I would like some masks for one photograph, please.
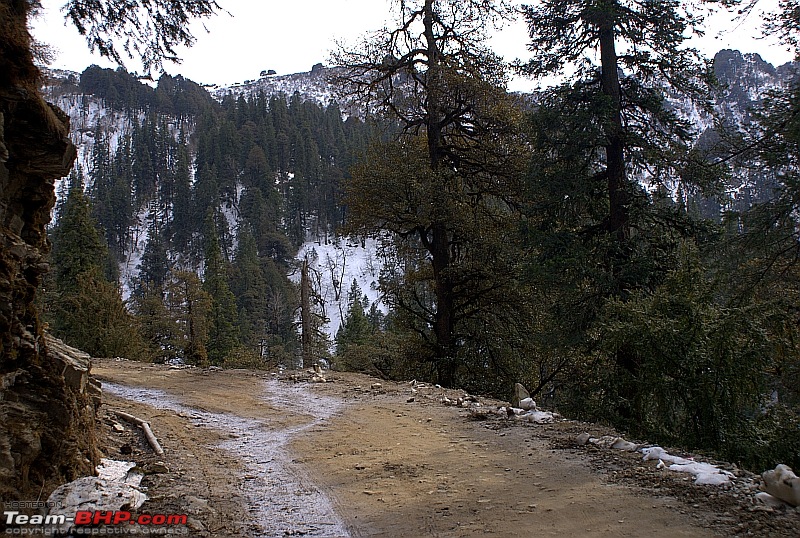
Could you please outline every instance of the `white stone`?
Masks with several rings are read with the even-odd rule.
[[[800,478],[798,478],[790,467],[780,464],[773,470],[767,471],[762,474],[762,478],[764,481],[764,487],[765,491],[775,497],[784,501],[793,506],[800,506]]]
[[[530,397],[530,395],[526,388],[520,383],[516,383],[514,389],[514,393],[512,401],[512,407],[521,407],[520,402],[525,399]]]

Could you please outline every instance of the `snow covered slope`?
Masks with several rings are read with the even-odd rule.
[[[376,305],[381,312],[386,313],[387,309],[382,300],[379,290],[379,279],[383,264],[376,239],[366,239],[363,243],[346,238],[338,238],[332,242],[308,241],[303,244],[298,252],[296,260],[308,259],[313,291],[321,300],[323,307],[323,315],[330,320],[324,329],[333,341],[348,310],[348,293],[355,280],[363,295],[367,295],[370,305]],[[299,273],[294,276],[294,281],[299,283]]]
[[[328,79],[333,70],[318,64],[311,71],[286,75],[269,75],[265,74],[257,80],[247,81],[227,87],[216,87],[211,89],[211,94],[219,101],[227,95],[231,95],[235,97],[242,95],[246,97],[262,92],[268,97],[281,94],[290,97],[297,92],[303,100],[311,100],[323,106],[331,104],[335,99],[335,92]]]

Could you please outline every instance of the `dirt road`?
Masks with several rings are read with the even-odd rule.
[[[636,454],[574,446],[574,437],[589,426],[567,421],[549,425],[523,424],[497,417],[477,421],[468,411],[441,403],[443,394],[455,399],[461,392],[421,386],[413,396],[410,385],[385,382],[354,374],[330,373],[327,383],[295,382],[273,373],[170,368],[127,361],[102,360],[92,370],[104,383],[104,430],[108,457],[133,460],[150,472],[144,482],[151,498],[141,509],[151,513],[188,513],[190,534],[200,536],[384,536],[389,537],[536,536],[597,536],[668,537],[729,535],[739,533],[784,536],[798,516],[751,511],[737,489],[694,485],[681,473],[659,470]],[[114,410],[126,411],[149,421],[164,448],[165,456],[155,457],[138,430],[115,417]],[[610,433],[592,425],[592,435]],[[500,403],[483,400],[486,408]]]

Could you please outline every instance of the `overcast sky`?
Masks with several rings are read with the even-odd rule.
[[[364,32],[382,27],[395,0],[217,0],[230,14],[221,13],[204,22],[208,34],[200,23],[192,26],[197,42],[192,49],[179,49],[183,64],[164,66],[169,74],[181,74],[199,83],[229,84],[257,78],[261,70],[273,69],[280,75],[310,70],[315,63],[325,63],[336,39],[355,42]],[[33,33],[36,38],[56,48],[59,54],[52,66],[80,72],[93,63],[106,67],[114,67],[108,60],[89,53],[85,41],[70,24],[66,26],[60,8],[66,0],[43,0],[44,14],[33,22]],[[774,43],[759,38],[757,13],[738,26],[727,13],[720,13],[710,20],[707,35],[694,44],[710,57],[722,48],[732,48],[747,52],[758,52],[768,62],[778,65],[791,60],[792,54]],[[493,48],[508,60],[526,57],[526,32],[521,22],[495,33],[491,43]],[[517,80],[512,83],[513,90],[531,89],[531,81]],[[757,12],[771,9],[776,2],[772,0],[760,0]],[[125,64],[132,71],[138,70],[136,63]]]

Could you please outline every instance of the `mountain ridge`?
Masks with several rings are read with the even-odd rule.
[[[317,64],[311,71],[286,75],[263,74],[259,79],[226,87],[201,86],[180,76],[163,75],[154,86],[143,84],[128,73],[90,66],[81,74],[60,70],[49,71],[44,95],[72,116],[72,136],[79,148],[78,162],[86,177],[86,187],[98,205],[106,204],[113,191],[113,159],[130,160],[139,172],[130,172],[121,188],[128,191],[129,200],[117,203],[127,207],[125,218],[96,207],[96,212],[116,255],[117,273],[126,299],[134,294],[145,268],[148,248],[163,248],[168,267],[203,273],[202,239],[205,233],[203,215],[212,208],[225,260],[235,261],[242,230],[252,230],[262,264],[274,265],[286,286],[290,274],[298,270],[290,260],[299,252],[311,252],[315,243],[328,249],[343,218],[341,188],[349,167],[368,140],[369,125],[341,111],[327,78],[333,69]],[[757,55],[726,49],[716,55],[714,66],[723,88],[717,97],[717,110],[730,124],[750,123],[750,110],[767,89],[778,88],[792,78],[796,65],[771,66]],[[319,296],[334,296],[337,304],[321,307],[322,316],[329,319],[332,339],[346,309],[350,280],[332,278],[346,263],[335,263],[340,254],[321,256],[315,269],[319,275]],[[769,188],[746,178],[731,186],[732,204],[746,204],[769,195]],[[174,197],[173,172],[181,146],[188,153],[188,201]],[[687,103],[674,102],[694,120],[699,131],[709,131],[714,125]],[[369,292],[371,304],[381,301],[376,292],[377,272],[356,280],[361,289]],[[702,201],[709,214],[718,214],[723,208],[717,203]],[[163,246],[150,245],[157,239]],[[191,209],[179,209],[188,202]]]

